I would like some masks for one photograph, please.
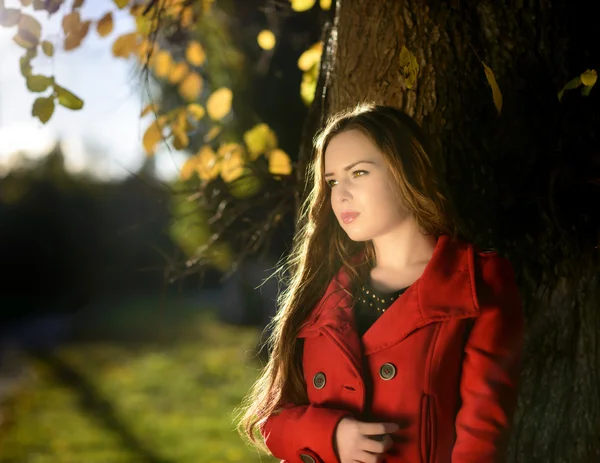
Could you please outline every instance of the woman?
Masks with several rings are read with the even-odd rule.
[[[289,463],[420,462],[502,462],[516,398],[524,324],[518,290],[510,263],[493,251],[479,251],[459,236],[442,183],[441,168],[419,126],[398,108],[365,104],[333,117],[317,138],[315,159],[309,174],[313,187],[302,211],[303,223],[286,267],[291,272],[287,288],[278,301],[280,309],[272,324],[269,362],[248,397],[240,427],[260,447],[254,433],[259,429],[271,454]]]

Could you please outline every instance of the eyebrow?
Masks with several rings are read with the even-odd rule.
[[[366,160],[360,160],[358,161],[353,163],[345,167],[344,166],[344,171],[348,171],[349,170],[355,166],[361,163],[364,163],[375,164],[375,162]],[[327,177],[335,175],[332,173],[325,173],[324,177]]]

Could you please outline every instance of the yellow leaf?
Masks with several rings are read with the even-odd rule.
[[[169,118],[167,115],[163,114],[157,118],[157,119],[159,127],[163,128],[161,130],[165,128],[167,121],[168,123]]]
[[[178,89],[181,96],[187,101],[196,101],[199,97],[202,89],[203,83],[202,79],[198,74],[194,72],[190,72],[183,80],[180,84]]]
[[[71,34],[66,37],[64,41],[63,48],[66,51],[70,51],[78,47],[81,43],[81,41],[77,35]]]
[[[47,41],[43,41],[41,45],[42,45],[42,49],[45,55],[49,57],[52,57],[54,53],[54,46],[51,42]]]
[[[200,43],[196,41],[191,41],[186,50],[186,58],[188,62],[194,66],[200,66],[205,63],[206,55],[204,49]]]
[[[310,9],[315,5],[316,1],[317,0],[290,0],[292,9],[295,11],[299,12],[306,11]]]
[[[30,91],[35,92],[42,92],[46,90],[50,86],[53,84],[54,80],[52,77],[48,77],[43,75],[32,75],[27,77],[26,81],[27,87]]]
[[[180,171],[180,176],[181,180],[185,181],[191,178],[197,171],[196,171],[198,160],[196,156],[190,156],[183,165]]]
[[[172,131],[174,138],[173,145],[175,149],[180,150],[186,148],[189,144],[189,138],[184,130],[182,130],[178,125],[172,125]]]
[[[181,27],[185,29],[190,27],[194,25],[195,16],[194,13],[193,7],[190,6],[185,8],[182,12],[180,17],[180,21]]]
[[[325,10],[329,10],[331,7],[332,0],[320,0],[320,5],[321,9]]]
[[[42,123],[46,123],[51,117],[54,111],[55,105],[53,97],[39,97],[34,101],[32,109],[32,115],[38,118]]]
[[[20,69],[23,76],[27,78],[27,77],[31,75],[32,71],[31,64],[31,59],[33,58],[26,56],[22,56],[20,59]]]
[[[503,101],[501,92],[499,88],[492,70],[484,63],[482,62],[487,80],[492,90],[493,98],[494,103],[499,115],[501,112]]]
[[[139,35],[145,36],[149,36],[152,31],[154,23],[154,19],[146,15],[140,15],[135,18],[137,31]]]
[[[319,65],[322,53],[322,48],[323,46],[322,42],[318,42],[312,46],[301,55],[298,60],[298,65],[299,69],[303,71],[307,71],[311,69],[314,65]]]
[[[175,64],[172,68],[168,76],[169,82],[173,84],[177,84],[181,82],[182,79],[186,76],[189,71],[189,66],[184,62],[182,61]]]
[[[64,50],[69,51],[78,47],[86,36],[88,34],[91,21],[88,20],[80,24],[80,27],[67,36],[64,43]]]
[[[58,97],[58,102],[64,107],[74,110],[80,110],[83,106],[83,100],[82,100],[68,90],[54,83],[54,89]]]
[[[233,95],[231,90],[229,88],[223,87],[213,92],[209,97],[206,104],[206,108],[209,116],[214,120],[221,120],[230,112],[231,108]]]
[[[139,4],[135,4],[131,6],[129,11],[130,11],[131,16],[136,17],[140,16],[145,11],[146,7],[146,5]]]
[[[257,41],[260,47],[265,50],[269,50],[273,49],[276,43],[276,38],[273,32],[269,30],[262,30],[257,37]]]
[[[25,48],[32,48],[38,45],[41,34],[41,26],[39,22],[31,16],[26,14],[21,14],[18,23],[18,32],[12,39],[19,45]]]
[[[111,12],[107,12],[98,22],[97,25],[97,32],[101,37],[105,37],[111,33],[113,29],[114,25],[113,20],[113,16]]]
[[[156,145],[163,140],[162,133],[161,124],[157,121],[153,121],[148,127],[145,132],[143,138],[143,146],[145,150],[148,155],[152,155],[155,153]]]
[[[220,145],[217,153],[219,157],[223,159],[227,159],[232,156],[239,156],[243,158],[244,150],[243,146],[241,144],[233,142],[228,142]]]
[[[282,149],[276,149],[271,151],[268,155],[269,167],[269,172],[275,175],[290,175],[292,171],[292,167],[291,162],[289,157]]]
[[[150,103],[145,106],[141,112],[140,117],[143,117],[150,113],[154,114],[158,112],[159,108],[158,104],[154,103]]]
[[[215,178],[219,175],[221,166],[217,161],[217,157],[213,150],[208,146],[204,145],[196,155],[197,159],[197,166],[196,168],[199,176],[202,180],[209,181]]]
[[[34,0],[34,10],[45,10],[51,15],[57,12],[63,4],[65,0]]]
[[[561,100],[565,90],[575,89],[581,86],[582,84],[581,76],[577,76],[565,84],[565,85],[558,94],[558,98],[560,102]]]
[[[153,66],[154,61],[158,52],[158,48],[157,44],[146,39],[143,39],[137,51],[138,56],[141,64],[146,64],[150,58],[151,61]]]
[[[200,150],[196,155],[190,157],[183,166],[180,173],[182,180],[187,180],[192,177],[192,175],[197,174],[201,180],[209,181],[215,178],[219,174],[220,168],[216,155],[210,147],[205,145]]]
[[[192,103],[187,106],[187,110],[190,115],[196,120],[199,120],[203,118],[205,114],[205,110],[204,109],[201,105],[196,103]]]
[[[304,103],[308,106],[311,104],[314,99],[317,84],[318,74],[318,68],[313,68],[314,72],[309,71],[304,73],[302,78],[300,91],[301,97]]]
[[[137,33],[134,32],[126,34],[117,37],[112,47],[112,54],[116,57],[128,58],[132,53],[136,51],[137,47]]]
[[[244,133],[243,138],[249,153],[252,160],[256,159],[261,154],[265,154],[277,147],[277,137],[271,128],[267,124],[263,123],[255,126],[251,129]]]
[[[164,50],[160,50],[156,56],[156,61],[154,62],[154,66],[156,77],[163,78],[167,77],[171,70],[173,65],[173,61],[171,56],[169,52]]]
[[[204,137],[204,142],[209,142],[213,140],[221,133],[222,129],[221,127],[217,126],[213,126]]]
[[[416,81],[418,74],[419,70],[419,66],[415,55],[411,52],[403,45],[401,49],[399,61],[400,66],[403,77],[405,82],[406,88],[411,89],[414,85]]]
[[[79,11],[74,11],[68,14],[63,17],[62,24],[63,30],[66,35],[68,35],[76,31],[80,28],[81,24],[80,14]]]
[[[0,26],[7,27],[13,27],[18,24],[21,14],[20,9],[8,8],[2,9],[0,6]]]
[[[584,85],[590,87],[594,86],[597,80],[597,74],[596,70],[591,70],[589,69],[580,75],[581,81]]]
[[[219,146],[218,154],[221,159],[221,176],[225,182],[230,182],[240,177],[244,172],[243,147],[236,143],[227,143]]]
[[[192,127],[189,122],[187,116],[187,107],[179,107],[174,110],[176,115],[173,123],[173,127],[178,126],[182,131],[186,132],[191,131]]]
[[[78,36],[80,41],[86,36],[89,30],[89,28],[91,24],[91,20],[88,20],[81,23],[81,27],[76,31],[77,32],[74,34]]]
[[[119,9],[123,9],[124,8],[128,5],[129,1],[130,0],[113,0],[116,5]]]

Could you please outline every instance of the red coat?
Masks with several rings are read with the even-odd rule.
[[[290,463],[339,462],[333,448],[334,429],[342,417],[349,414],[362,421],[395,422],[402,426],[393,436],[394,444],[383,461],[387,463],[482,463],[502,461],[516,397],[524,328],[524,323],[519,294],[510,262],[495,253],[476,252],[472,245],[441,236],[422,276],[398,299],[381,316],[360,339],[356,331],[351,298],[338,288],[348,285],[348,276],[343,270],[331,281],[323,297],[313,310],[299,336],[304,339],[303,368],[310,405],[295,406],[289,403],[282,412],[269,418],[261,429],[267,446],[275,456]]]

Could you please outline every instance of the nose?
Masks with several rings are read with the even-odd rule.
[[[340,182],[332,191],[333,198],[331,199],[335,202],[342,203],[346,201],[351,201],[353,197],[350,190],[345,182]]]

